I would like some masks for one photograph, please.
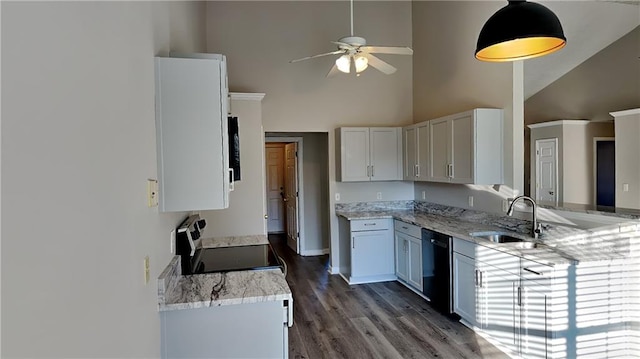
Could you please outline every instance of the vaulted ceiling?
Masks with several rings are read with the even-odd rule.
[[[640,1],[538,1],[553,10],[562,23],[567,40],[567,44],[564,49],[550,55],[525,61],[524,70],[525,100],[555,81],[586,60],[640,25]]]

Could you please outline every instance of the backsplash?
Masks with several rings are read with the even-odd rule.
[[[343,203],[339,203],[335,204],[336,211],[344,211],[348,212],[359,211],[392,210],[413,210],[415,201],[411,200],[403,200],[399,201],[385,201],[363,202]]]

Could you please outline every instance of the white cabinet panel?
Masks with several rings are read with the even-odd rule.
[[[424,181],[428,180],[429,172],[429,121],[419,123],[403,128],[404,154],[404,179],[411,181]]]
[[[339,149],[337,156],[337,179],[342,182],[355,181],[380,181],[399,180],[403,179],[402,164],[401,128],[350,128],[344,127],[336,129],[336,143]]]
[[[429,121],[430,126],[429,145],[430,172],[428,177],[429,181],[471,184],[499,184],[503,182],[503,111],[499,109],[477,109]]]
[[[396,276],[403,281],[403,283],[420,291],[423,289],[423,267],[421,231],[420,227],[400,221],[396,220],[394,225],[395,231],[396,253]]]
[[[408,283],[420,291],[422,291],[423,287],[422,254],[422,243],[421,239],[416,239],[412,237],[408,237],[409,239],[409,270]]]
[[[394,280],[396,279],[394,263],[394,241],[392,219],[358,220],[349,221],[341,217],[339,221],[340,243],[339,255],[340,263],[340,274],[350,284],[355,284]]]
[[[229,177],[227,115],[226,61],[223,55],[210,55],[210,58],[155,58],[156,94],[156,120],[159,192],[159,211],[182,211],[220,209],[228,207]]]
[[[463,319],[472,326],[479,327],[476,314],[477,297],[476,294],[476,287],[477,273],[475,260],[458,253],[453,252],[453,272],[454,270],[453,292],[454,312],[458,314]]]

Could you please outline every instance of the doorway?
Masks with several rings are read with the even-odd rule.
[[[536,154],[536,193],[535,198],[536,202],[542,202],[558,205],[558,160],[557,156],[558,148],[558,138],[553,138],[549,139],[535,140]]]
[[[298,189],[303,185],[302,170],[303,141],[302,137],[265,137],[265,160],[267,207],[267,230],[268,234],[286,233],[287,246],[300,255],[302,236],[300,230],[303,220],[298,210],[303,207],[303,199],[302,192]]]
[[[614,138],[596,137],[594,139],[594,202],[596,206],[600,206],[615,207],[615,142]]]

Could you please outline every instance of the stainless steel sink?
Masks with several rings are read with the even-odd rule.
[[[519,248],[528,249],[537,248],[538,243],[527,241],[523,239],[511,236],[505,233],[501,232],[489,231],[484,232],[474,232],[470,233],[470,236],[485,239],[495,243],[506,244],[513,244],[513,246]]]

